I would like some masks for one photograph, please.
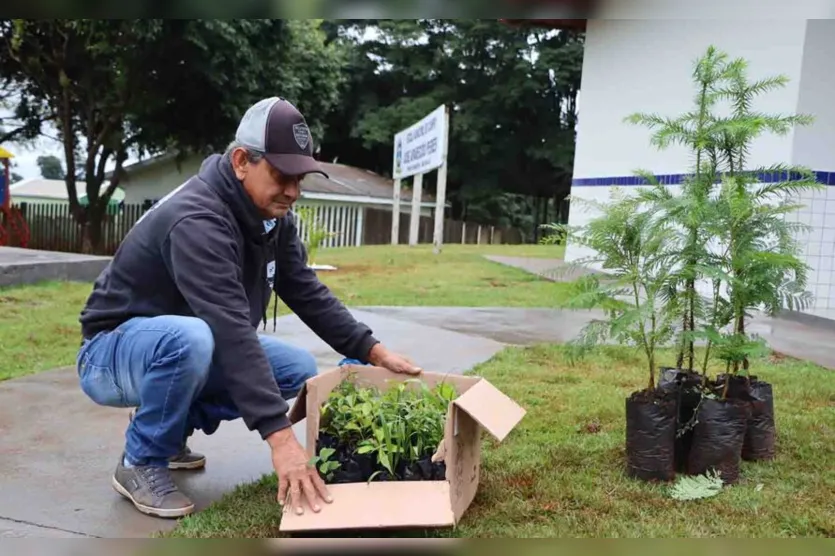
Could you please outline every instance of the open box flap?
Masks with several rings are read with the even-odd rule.
[[[496,388],[486,380],[481,379],[453,402],[455,406],[467,413],[499,441],[501,442],[526,414],[525,410],[510,398]]]
[[[284,508],[279,531],[286,532],[390,528],[425,528],[454,526],[455,520],[450,504],[450,484],[446,481],[398,481],[390,482],[353,483],[329,485],[328,489],[333,498],[332,504],[322,504],[321,512],[315,513],[304,503],[305,513],[299,517],[289,506]]]
[[[316,400],[315,398],[321,396],[323,392],[325,397],[340,383],[347,374],[344,368],[338,367],[322,372],[315,376],[310,378],[304,383],[289,412],[288,417],[293,425],[305,418],[309,416],[309,411],[323,402],[325,400]]]
[[[297,395],[288,413],[288,417],[292,425],[297,423],[306,418],[308,390],[307,384],[303,384],[301,389]]]

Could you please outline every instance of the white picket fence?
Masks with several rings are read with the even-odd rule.
[[[329,231],[337,234],[326,239],[322,244],[322,248],[333,247],[362,246],[363,241],[363,225],[364,207],[353,204],[312,204],[298,203],[297,207],[314,209],[314,218]],[[300,221],[299,215],[295,214],[297,227],[302,240],[307,241],[308,235]]]

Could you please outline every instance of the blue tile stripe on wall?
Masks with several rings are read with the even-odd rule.
[[[571,181],[573,186],[632,186],[649,185],[643,177],[634,175],[628,176],[595,177],[589,178],[575,178]],[[762,173],[758,174],[759,181],[766,183],[770,182],[785,181],[792,179],[800,179],[800,174],[794,174],[790,175],[786,172],[778,173]],[[690,174],[664,174],[654,176],[662,185],[680,185],[686,178]],[[817,181],[822,184],[835,186],[835,172],[816,171],[815,174]]]

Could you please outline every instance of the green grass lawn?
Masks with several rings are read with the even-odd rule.
[[[562,258],[564,247],[528,245],[449,245],[439,256],[433,255],[431,246],[378,246],[338,249],[323,249],[317,257],[320,263],[338,266],[338,271],[321,273],[320,278],[348,305],[425,305],[546,307],[554,305],[564,286],[543,280],[522,271],[487,261],[482,255],[489,254],[529,257]],[[0,289],[0,381],[73,363],[80,342],[79,313],[91,289],[90,283],[52,283],[41,285]],[[290,311],[281,306],[280,315]]]
[[[80,343],[80,326],[78,322],[79,313],[89,295],[91,284],[83,283],[60,282],[31,286],[0,289],[0,370],[0,381],[62,366],[72,365]]]
[[[527,245],[521,246],[489,246],[459,245],[447,246],[441,255],[434,255],[431,246],[412,247],[378,246],[323,251],[317,257],[317,263],[338,266],[337,272],[320,272],[320,277],[347,305],[446,306],[467,306],[471,307],[492,306],[541,307],[555,306],[555,292],[563,286],[549,282],[522,271],[486,260],[482,255],[489,254],[513,256],[562,258],[564,249],[560,247]]]
[[[778,456],[773,462],[743,463],[740,482],[712,498],[682,503],[669,498],[666,485],[655,485],[628,479],[624,473],[624,398],[647,382],[640,354],[624,348],[606,347],[573,368],[566,363],[561,346],[545,346],[507,349],[472,372],[482,375],[528,410],[527,416],[500,446],[485,435],[482,480],[479,493],[456,531],[410,532],[411,536],[512,537],[752,537],[835,536],[835,476],[830,467],[835,458],[835,382],[831,371],[806,363],[775,355],[752,363],[752,372],[774,385]],[[242,486],[205,511],[185,518],[168,537],[277,537],[280,517],[274,477],[267,476],[257,483]],[[672,355],[664,351],[662,363],[672,363]]]

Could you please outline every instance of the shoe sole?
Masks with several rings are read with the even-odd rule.
[[[192,470],[199,469],[204,467],[206,463],[206,458],[196,460],[187,462],[173,462],[169,461],[168,465],[168,469],[173,470]]]
[[[177,518],[186,516],[192,513],[194,509],[194,503],[183,508],[169,509],[164,509],[149,507],[137,502],[131,495],[117,480],[114,475],[112,478],[112,486],[118,493],[129,500],[135,507],[139,511],[147,515],[162,518]]]

